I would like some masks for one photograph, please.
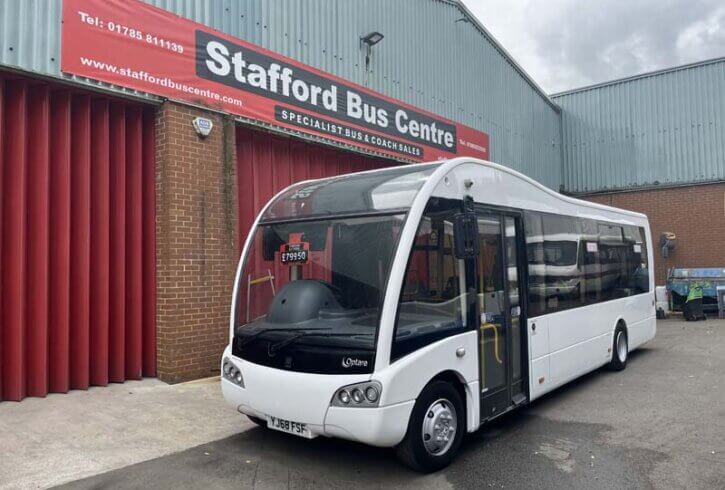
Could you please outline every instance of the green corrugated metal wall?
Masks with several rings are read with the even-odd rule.
[[[725,180],[725,58],[628,78],[554,96],[554,100],[562,107],[563,157],[563,185],[567,191],[581,193],[719,181]]]

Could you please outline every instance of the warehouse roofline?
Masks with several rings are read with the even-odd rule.
[[[551,95],[552,99],[561,97],[581,92],[598,89],[608,86],[620,84],[670,73],[717,63],[725,62],[725,56],[685,64],[646,72],[630,76],[594,84],[556,93]]]
[[[454,6],[458,8],[465,17],[494,47],[544,100],[557,112],[561,112],[561,108],[523,68],[492,34],[483,25],[461,0],[438,0]]]

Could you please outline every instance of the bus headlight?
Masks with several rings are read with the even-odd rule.
[[[365,399],[361,390],[357,388],[355,388],[352,392],[352,398],[354,402],[358,404],[363,402]]]
[[[358,407],[362,408],[377,407],[379,403],[382,386],[378,381],[370,381],[368,382],[358,383],[342,387],[336,391],[331,401],[331,406],[346,407]]]
[[[241,372],[234,364],[230,359],[225,357],[223,361],[222,370],[222,374],[225,378],[243,388],[244,388],[244,384],[243,377]]]
[[[377,401],[379,397],[379,393],[376,387],[372,386],[368,386],[370,387],[366,388],[365,393],[366,398],[369,402],[373,403],[377,402]]]

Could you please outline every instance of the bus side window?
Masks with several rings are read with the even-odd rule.
[[[460,201],[445,202],[441,199],[433,205],[430,204],[421,220],[411,252],[403,282],[397,320],[394,334],[391,359],[395,360],[428,344],[468,329],[466,305],[470,305],[475,298],[468,299],[466,292],[461,290],[461,283],[465,276],[463,261],[456,258],[453,253],[453,216],[462,209]]]
[[[644,229],[642,227],[628,226],[624,226],[625,245],[624,249],[625,273],[624,281],[631,294],[641,294],[649,291],[649,280],[648,267],[647,246]]]
[[[623,226],[600,222],[590,219],[527,211],[524,214],[528,268],[528,288],[529,316],[535,316],[647,292],[649,288],[647,246],[644,227]]]
[[[547,313],[581,306],[583,293],[582,285],[583,277],[578,251],[581,246],[583,233],[581,219],[574,217],[548,214],[544,214],[542,218],[544,238],[545,283],[546,306]]]
[[[526,242],[528,269],[528,298],[529,316],[533,317],[541,315],[545,313],[545,296],[541,292],[544,287],[545,279],[543,241],[543,229],[542,225],[541,214],[536,212],[524,211],[524,225]]]
[[[599,244],[597,222],[589,219],[580,219],[581,230],[582,234],[580,239],[581,243],[580,267],[582,274],[582,306],[590,305],[601,301],[601,254]]]
[[[601,270],[601,300],[604,301],[628,295],[626,288],[623,286],[625,282],[625,274],[622,267],[624,250],[625,246],[622,227],[614,225],[602,224],[598,224],[599,240],[599,251]]]

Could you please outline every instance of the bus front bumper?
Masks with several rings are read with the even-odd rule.
[[[305,423],[310,432],[312,437],[323,436],[340,438],[382,447],[392,447],[401,442],[406,433],[409,419],[415,400],[409,401],[387,406],[374,408],[337,407],[331,406],[327,408],[323,424],[315,424]],[[222,377],[222,391],[225,399],[241,413],[264,420],[271,415],[260,410],[250,403],[245,395],[245,390]]]
[[[329,401],[332,397],[334,390],[324,397],[324,405],[321,404],[312,411],[304,408],[303,403],[292,409],[287,402],[283,404],[293,410],[277,408],[266,400],[266,396],[235,384],[222,376],[221,381],[222,392],[226,401],[240,413],[263,420],[269,420],[269,417],[276,417],[305,424],[308,431],[306,437],[313,438],[318,436],[335,437],[381,447],[392,447],[401,442],[405,435],[415,400],[408,401],[375,408],[341,407],[330,406]],[[288,388],[294,390],[294,384],[286,384]],[[275,375],[280,375],[279,370]]]

